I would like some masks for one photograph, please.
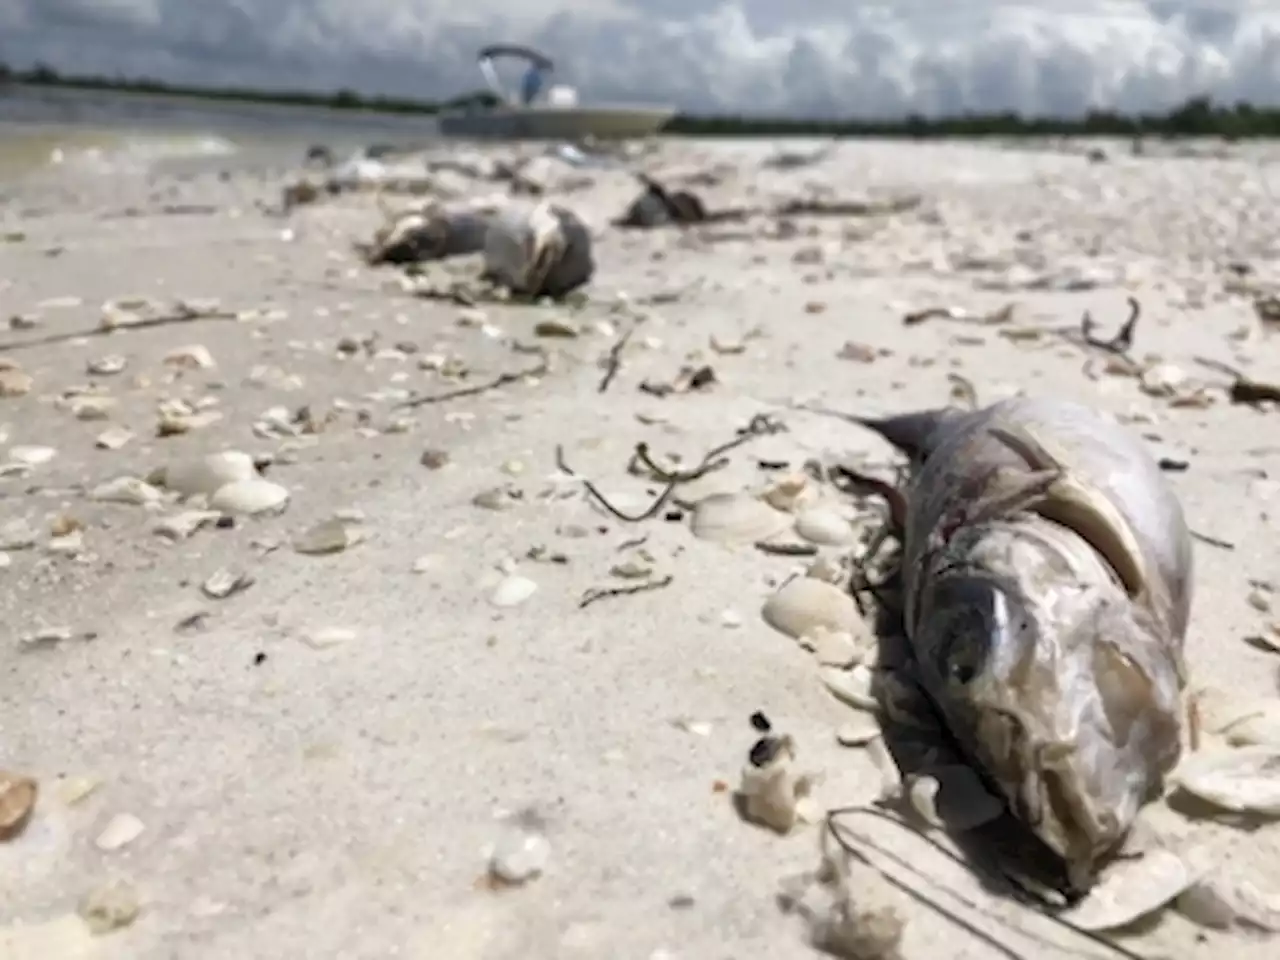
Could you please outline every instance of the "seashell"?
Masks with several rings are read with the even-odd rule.
[[[259,477],[226,483],[212,495],[208,504],[211,508],[227,514],[249,516],[279,511],[287,505],[289,494],[288,489]]]
[[[727,544],[752,543],[769,538],[783,531],[789,524],[787,516],[756,497],[740,493],[710,494],[696,503],[691,515],[691,532],[700,539]]]
[[[185,497],[202,494],[211,496],[224,486],[233,482],[251,480],[258,476],[253,459],[249,454],[238,451],[225,451],[181,461],[161,469],[148,478],[150,482],[160,485]]]
[[[855,532],[852,524],[833,510],[820,507],[814,507],[802,511],[796,518],[795,527],[797,535],[810,542],[822,546],[841,546],[851,544],[855,538]]]
[[[761,494],[761,499],[778,510],[789,512],[794,512],[807,500],[811,499],[816,495],[812,489],[808,479],[803,473],[793,473],[778,479]]]
[[[217,520],[220,514],[215,511],[189,510],[160,520],[153,526],[153,532],[168,539],[175,541],[187,539],[202,527]]]
[[[827,689],[839,699],[851,706],[868,711],[878,710],[878,703],[872,691],[873,681],[872,671],[864,665],[858,664],[849,669],[826,666],[819,668],[819,675]]]
[[[141,906],[136,889],[123,880],[113,880],[91,890],[80,902],[78,911],[92,935],[99,936],[129,925],[136,919],[140,912]]]
[[[1156,849],[1136,859],[1115,861],[1099,882],[1080,903],[1059,915],[1081,930],[1096,932],[1125,927],[1164,907],[1192,886],[1196,878],[1183,859],[1171,851]]]
[[[91,491],[90,498],[95,501],[137,505],[145,505],[158,502],[162,497],[161,491],[142,480],[134,477],[123,476],[99,485]]]
[[[201,585],[201,590],[203,594],[211,599],[225,599],[236,593],[242,592],[252,586],[255,581],[252,576],[242,571],[233,570],[228,568],[221,568],[208,577]]]
[[[26,825],[34,809],[38,793],[38,783],[32,778],[0,769],[0,842],[8,840],[20,833]]]
[[[537,591],[537,584],[530,579],[517,575],[510,575],[498,583],[489,596],[490,603],[497,607],[506,608],[518,606],[528,600]]]
[[[807,577],[798,577],[786,583],[765,602],[762,609],[763,620],[775,629],[795,639],[814,634],[821,629],[836,632],[857,633],[861,623],[853,598],[846,592],[828,582]]]
[[[209,349],[199,343],[178,348],[166,354],[163,361],[165,365],[188,369],[212,369],[216,368],[216,363]]]
[[[33,388],[34,379],[19,368],[2,368],[0,372],[0,398],[13,398],[25,395]]]
[[[356,631],[343,627],[330,626],[317,628],[304,633],[301,638],[306,645],[316,650],[324,650],[350,642],[356,639]]]
[[[803,817],[803,804],[809,793],[812,785],[809,777],[796,774],[794,768],[794,746],[790,737],[784,736],[772,741],[775,748],[764,762],[749,762],[743,766],[737,796],[746,819],[782,834],[788,833]],[[769,744],[769,740],[763,740],[757,746]]]
[[[591,237],[583,222],[572,212],[547,202],[534,204],[511,203],[498,211],[489,223],[484,242],[484,271],[486,276],[506,286],[514,293],[534,297],[542,296],[561,297],[588,282],[594,272]]]
[[[108,450],[118,450],[125,446],[134,438],[134,434],[127,429],[120,427],[110,427],[97,436],[94,443],[98,448]]]
[[[928,778],[916,778],[933,780],[933,786],[928,791],[929,804],[933,817],[930,822],[954,831],[964,832],[994,821],[1003,815],[1005,807],[1001,800],[988,791],[972,767],[960,764],[951,764],[932,768]],[[914,781],[908,793],[914,805],[918,788]]]
[[[1191,754],[1171,773],[1170,781],[1185,792],[1228,811],[1276,816],[1280,814],[1280,746],[1266,744],[1216,751],[1203,751]]]
[[[867,745],[881,735],[880,725],[871,714],[863,712],[856,715],[856,719],[844,723],[836,730],[836,740],[840,745],[848,747],[859,747]]]
[[[1184,370],[1173,364],[1167,363],[1159,363],[1143,371],[1140,378],[1140,389],[1149,396],[1161,398],[1172,398],[1181,392],[1188,384],[1188,375]]]
[[[90,360],[86,363],[87,372],[92,375],[101,376],[108,376],[117,374],[123,371],[127,365],[127,359],[122,356],[113,354]]]
[[[85,396],[74,399],[70,406],[73,415],[80,421],[89,422],[103,421],[109,419],[111,410],[115,407],[117,401],[113,398],[105,396]]]
[[[826,666],[835,666],[845,668],[862,661],[865,652],[856,642],[852,633],[845,631],[837,631],[821,627],[800,638],[801,645],[812,651],[819,664]]]
[[[26,520],[20,518],[0,524],[0,550],[12,551],[29,549],[34,546],[39,539],[39,535],[33,526]]]
[[[145,830],[144,824],[137,818],[130,814],[125,813],[114,816],[99,834],[95,840],[95,844],[100,850],[108,852],[117,850],[136,840]]]
[[[534,879],[544,873],[550,861],[551,847],[536,818],[527,815],[515,817],[515,822],[507,827],[495,844],[489,859],[489,872],[494,879],[505,884],[518,885]]]
[[[332,518],[309,528],[294,538],[292,545],[296,552],[306,555],[320,555],[336,553],[361,542],[365,535],[351,523],[340,518]]]
[[[39,446],[14,446],[9,449],[8,454],[11,462],[29,467],[39,466],[49,462],[56,456],[57,451],[53,447]]]

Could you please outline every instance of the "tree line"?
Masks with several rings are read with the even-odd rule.
[[[1127,114],[1097,109],[1077,117],[1026,117],[1013,112],[978,113],[936,118],[913,115],[898,119],[798,118],[784,116],[676,114],[663,133],[711,137],[796,135],[925,139],[954,137],[1089,136],[1219,137],[1229,140],[1280,137],[1280,107],[1256,106],[1242,102],[1227,106],[1202,95],[1164,113]],[[42,63],[23,71],[0,65],[0,81],[42,87],[129,92],[238,102],[292,105],[383,113],[431,115],[447,109],[475,104],[489,107],[497,102],[492,93],[483,90],[443,102],[363,94],[347,89],[326,93],[201,87],[166,83],[152,79],[65,75]]]

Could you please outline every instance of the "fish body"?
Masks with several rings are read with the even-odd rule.
[[[489,224],[484,241],[485,273],[519,294],[535,297],[542,296],[561,297],[590,281],[595,269],[590,232],[580,218],[568,210],[546,202],[531,205],[512,203],[499,210]]]
[[[1192,598],[1192,542],[1178,497],[1137,436],[1080,403],[1020,396],[975,411],[943,409],[861,422],[880,433],[912,459],[912,474],[902,494],[904,625],[918,679],[958,745],[1001,793],[1011,812],[1063,860],[1070,885],[1079,893],[1091,886],[1103,862],[1121,845],[1142,805],[1161,793],[1164,777],[1179,759],[1184,678],[1183,651]]]

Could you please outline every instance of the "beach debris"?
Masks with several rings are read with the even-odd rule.
[[[922,686],[948,727],[1037,837],[1061,859],[1067,888],[1084,893],[1180,758],[1184,675],[1182,651],[1189,614],[1190,536],[1177,495],[1140,438],[1114,421],[1079,404],[1045,398],[1015,397],[969,413],[950,408],[863,422],[911,458],[914,476],[906,491],[887,491],[895,528],[905,535],[901,560],[906,628]],[[1008,676],[1003,665],[1022,661],[992,655],[989,648],[996,641],[1052,650],[1056,663],[1081,662],[1031,683]],[[1080,717],[1080,703],[1098,704],[1090,724],[1056,732],[1046,717]],[[998,716],[1000,731],[1021,731],[1017,737],[995,736],[978,718]],[[1102,765],[1126,775],[1098,780],[1088,772]],[[1009,616],[1028,627],[1010,634],[996,628]]]
[[[965,308],[956,306],[932,306],[910,312],[903,316],[903,324],[909,326],[918,325],[932,319],[940,319],[983,326],[994,326],[1008,323],[1013,317],[1017,305],[1010,303],[991,311],[975,313]]]
[[[209,499],[209,505],[212,509],[234,516],[253,516],[280,512],[287,506],[290,494],[286,488],[260,477],[226,483],[217,489]]]
[[[218,511],[198,510],[187,510],[158,520],[152,528],[155,533],[171,541],[179,541],[187,539],[203,527],[216,522],[221,515]]]
[[[400,265],[425,262],[478,253],[484,249],[485,237],[498,206],[493,203],[445,203],[433,201],[420,208],[387,214],[387,221],[377,229],[371,243],[359,245],[358,249],[369,265],[391,264]]]
[[[600,393],[607,392],[613,381],[621,370],[623,355],[637,328],[635,323],[626,329],[614,342],[605,356],[601,359],[600,364],[604,372],[596,390]]]
[[[744,494],[723,493],[707,495],[695,504],[691,514],[690,529],[694,536],[700,539],[725,544],[745,544],[769,539],[791,526],[791,518],[757,497]]]
[[[646,380],[640,384],[640,391],[656,397],[663,397],[707,390],[719,382],[714,368],[709,365],[683,365],[671,381],[663,383]]]
[[[827,690],[844,703],[861,710],[874,711],[878,709],[878,703],[873,691],[874,676],[871,669],[863,663],[856,663],[848,667],[824,665],[819,668],[819,676]]]
[[[257,478],[258,473],[254,460],[249,454],[232,450],[178,460],[153,472],[148,476],[148,482],[172,491],[185,498],[201,495],[211,496],[224,486],[233,482],[246,481]]]
[[[1110,353],[1121,355],[1127,355],[1133,346],[1137,324],[1141,316],[1141,305],[1137,298],[1131,296],[1127,298],[1130,313],[1128,317],[1118,330],[1115,335],[1108,339],[1101,339],[1094,333],[1096,325],[1089,311],[1085,310],[1080,323],[1080,338],[1086,345]]]
[[[57,450],[51,447],[36,445],[19,445],[8,448],[8,454],[10,462],[27,468],[32,468],[49,463],[57,454]]]
[[[645,582],[622,587],[591,588],[584,592],[578,603],[578,609],[584,609],[603,600],[621,598],[663,589],[671,585],[674,579],[670,574],[659,579],[649,580]]]
[[[329,625],[305,630],[300,636],[301,641],[313,650],[322,651],[353,642],[358,636],[355,630],[345,627]]]
[[[116,851],[133,842],[145,832],[145,826],[141,820],[129,813],[121,813],[113,816],[99,833],[94,842],[97,848],[105,852]]]
[[[29,821],[35,807],[39,791],[37,781],[31,777],[0,768],[0,842],[6,842],[20,834]]]
[[[127,360],[124,356],[117,354],[111,354],[91,359],[86,362],[86,370],[90,375],[99,376],[112,376],[120,373],[127,367]]]
[[[76,635],[70,628],[64,626],[42,625],[32,630],[27,631],[19,636],[18,641],[20,648],[24,650],[34,650],[45,647],[51,647],[70,640]]]
[[[855,217],[890,216],[909,212],[920,207],[924,201],[924,197],[915,193],[886,198],[834,199],[823,197],[799,197],[782,202],[773,211],[774,217],[826,216]]]
[[[340,552],[363,541],[366,535],[358,523],[339,517],[333,517],[308,528],[293,538],[292,545],[296,552],[306,555],[326,555]]]
[[[734,798],[741,814],[748,821],[768,828],[780,834],[789,833],[799,822],[815,822],[818,811],[810,796],[814,782],[812,775],[796,773],[795,764],[795,747],[793,738],[788,735],[773,735],[766,717],[757,713],[753,718],[753,724],[762,735],[755,742],[741,771],[740,784]]]
[[[762,168],[780,171],[791,171],[816,165],[834,155],[839,143],[834,139],[813,148],[779,149],[761,162]]]
[[[14,398],[23,396],[30,392],[34,384],[34,379],[13,362],[0,357],[0,398]]]
[[[761,613],[765,622],[778,631],[797,640],[824,631],[855,633],[863,626],[854,601],[849,593],[826,581],[806,576],[790,579],[765,601]]]
[[[549,866],[552,852],[550,842],[545,833],[545,822],[534,810],[526,809],[508,818],[487,857],[490,880],[498,885],[509,886],[520,886],[544,874]]]
[[[795,517],[795,532],[803,539],[819,546],[848,546],[854,542],[856,534],[852,523],[834,510],[827,507],[817,506],[802,511]]]
[[[116,879],[96,887],[87,893],[78,905],[78,912],[92,934],[99,936],[130,925],[140,915],[141,905],[137,890],[128,882]]]
[[[111,412],[117,404],[117,399],[104,395],[74,397],[67,403],[74,417],[83,422],[98,422],[110,419]]]
[[[208,348],[201,344],[193,344],[171,350],[164,356],[163,361],[165,365],[188,370],[210,370],[216,368],[217,364]]]
[[[1187,755],[1170,776],[1171,782],[1185,792],[1226,811],[1273,817],[1280,816],[1280,745],[1266,743],[1223,750],[1203,750]]]
[[[519,606],[531,598],[538,589],[537,582],[517,574],[511,574],[501,580],[491,591],[489,595],[489,602],[493,605],[500,608],[509,608]]]
[[[1120,929],[1128,926],[1164,908],[1189,889],[1195,881],[1195,875],[1181,856],[1168,849],[1153,849],[1135,858],[1119,859],[1112,862],[1102,874],[1100,880],[1079,903],[1062,912],[1059,917],[1080,930],[1098,932]]]
[[[853,718],[841,724],[836,730],[835,734],[836,740],[841,746],[850,747],[862,747],[881,736],[881,728],[879,723],[871,712],[860,711]]]
[[[1253,380],[1237,369],[1222,362],[1206,358],[1195,358],[1199,364],[1223,373],[1233,378],[1233,382],[1227,388],[1228,399],[1232,404],[1259,407],[1266,405],[1280,405],[1280,384],[1275,384]]]
[[[705,222],[710,218],[707,208],[701,198],[689,191],[682,190],[668,191],[661,183],[645,174],[637,173],[637,178],[644,187],[643,191],[614,222],[615,226],[625,228],[650,228],[669,224],[686,225]]]
[[[254,584],[255,580],[253,576],[244,571],[227,568],[220,568],[203,581],[201,585],[201,591],[207,598],[220,600],[229,598],[233,595],[244,591]]]
[[[544,358],[535,365],[524,370],[504,372],[489,380],[436,394],[416,396],[397,404],[397,409],[412,409],[424,406],[444,403],[459,399],[478,395],[500,389],[506,386],[526,380],[535,382],[550,371],[549,362]]]
[[[122,476],[98,485],[90,493],[90,499],[97,501],[142,506],[158,503],[163,497],[163,492],[138,477]]]
[[[595,271],[591,236],[585,224],[568,209],[546,202],[531,205],[514,201],[495,213],[486,232],[484,244],[484,275],[508,289],[514,294],[534,298],[545,296],[560,299],[587,283]]]
[[[107,428],[95,438],[95,446],[101,449],[112,451],[121,449],[134,439],[135,433],[125,428],[116,426]]]

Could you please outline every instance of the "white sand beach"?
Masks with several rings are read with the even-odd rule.
[[[694,536],[684,504],[715,491],[762,491],[810,463],[850,462],[889,478],[893,452],[869,430],[794,408],[806,402],[873,415],[946,404],[963,377],[983,404],[1021,391],[1078,399],[1116,415],[1166,460],[1197,540],[1193,623],[1187,641],[1192,688],[1202,691],[1200,749],[1222,749],[1221,725],[1245,711],[1280,709],[1280,654],[1249,637],[1280,643],[1280,408],[1232,402],[1227,364],[1257,383],[1280,383],[1280,344],[1254,304],[1280,292],[1280,149],[1251,146],[1131,154],[1126,143],[1102,144],[1093,162],[1080,147],[846,142],[816,162],[770,168],[778,143],[668,141],[630,162],[669,185],[698,191],[711,208],[768,207],[799,197],[867,201],[862,215],[755,214],[740,222],[626,231],[610,225],[639,191],[631,175],[539,158],[528,169],[550,199],[579,213],[594,233],[596,275],[574,302],[456,304],[412,295],[395,267],[368,267],[352,248],[382,222],[376,193],[362,189],[276,212],[285,177],[255,171],[44,176],[5,186],[0,223],[0,593],[0,770],[38,785],[33,811],[0,842],[0,960],[137,959],[699,960],[818,956],[804,912],[779,909],[779,890],[819,864],[819,823],[782,835],[743,821],[733,802],[759,710],[792,739],[819,810],[871,802],[883,780],[866,748],[840,745],[835,732],[868,716],[830,695],[811,651],[763,622],[761,607],[786,579],[819,563],[837,571],[881,514],[874,498],[850,499],[811,478],[809,489],[857,538],[783,554]],[[896,911],[903,958],[1116,956],[990,890],[906,829],[866,817],[850,823],[933,879],[876,861],[986,934],[986,939],[863,869],[866,901]],[[1149,819],[1161,842],[1280,909],[1280,827],[1249,828],[1157,804]],[[216,509],[170,537],[157,523],[188,511],[154,474],[218,451],[244,451],[289,495],[283,512],[218,521]],[[1246,925],[1210,930],[1166,908],[1116,939],[1136,957],[1273,958],[1276,940]],[[588,478],[622,511],[643,512],[664,485],[633,461],[641,441],[658,463],[688,466],[764,415],[786,429],[749,440],[649,519],[628,523],[603,510],[582,484]],[[1131,295],[1143,308],[1130,353],[1143,375],[1121,375],[1108,353],[1072,340],[1087,310],[1105,338],[1125,320]],[[489,868],[494,844],[521,847],[523,884],[495,883]],[[506,192],[509,184],[453,170],[436,187],[471,197]],[[475,276],[475,257],[423,268],[435,286]],[[296,538],[333,518],[328,553],[302,554]],[[403,404],[503,377],[503,386],[413,408]],[[174,315],[179,300],[200,317],[129,330],[138,318]],[[532,809],[540,826],[526,837],[503,817]],[[952,312],[907,325],[903,317],[934,307]],[[690,373],[707,365],[715,379],[690,387]],[[385,193],[394,208],[423,199]]]

